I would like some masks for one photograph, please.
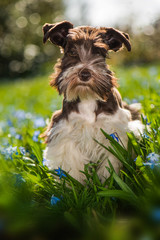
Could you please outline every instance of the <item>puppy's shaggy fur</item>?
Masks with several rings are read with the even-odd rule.
[[[117,133],[125,147],[127,144],[127,137],[126,132],[133,132],[138,137],[143,130],[143,126],[140,120],[140,114],[133,104],[129,106],[122,102],[121,96],[117,89],[117,81],[113,74],[108,68],[106,62],[106,58],[109,50],[117,51],[125,46],[129,52],[131,48],[128,34],[119,31],[113,28],[97,28],[85,26],[73,28],[73,25],[67,21],[54,24],[45,24],[43,28],[44,34],[44,44],[48,39],[54,44],[58,45],[63,53],[63,57],[58,62],[55,66],[55,70],[50,85],[56,88],[60,94],[64,96],[62,109],[54,113],[50,123],[46,131],[43,135],[46,139],[47,146],[44,153],[44,157],[46,160],[46,165],[51,169],[55,169],[59,167],[66,171],[79,181],[83,182],[85,176],[79,171],[84,169],[84,165],[90,162],[101,162],[97,171],[102,183],[108,176],[108,172],[106,168],[109,159],[117,173],[122,166],[120,162],[112,155],[93,140],[95,139],[105,145],[109,145],[109,142],[100,131],[100,127],[109,134]]]

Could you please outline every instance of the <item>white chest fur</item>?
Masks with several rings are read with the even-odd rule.
[[[46,165],[51,169],[55,169],[59,167],[66,171],[78,180],[82,182],[84,177],[80,170],[84,170],[84,165],[90,162],[97,162],[98,160],[102,161],[102,162],[98,171],[98,175],[102,181],[109,175],[105,167],[108,163],[108,158],[115,169],[116,172],[118,172],[121,165],[117,159],[98,144],[94,140],[94,138],[105,145],[109,145],[109,141],[105,137],[100,130],[100,127],[109,134],[116,132],[125,146],[126,146],[127,142],[127,137],[126,132],[133,131],[136,135],[140,135],[139,130],[142,131],[143,127],[139,120],[134,121],[130,121],[131,117],[129,111],[121,108],[118,109],[116,113],[111,115],[109,114],[101,113],[96,117],[95,112],[97,108],[97,103],[93,100],[86,100],[78,104],[79,113],[75,112],[71,112],[68,120],[61,120],[50,130],[49,134],[52,139],[48,145],[44,153],[44,157],[46,160]]]
[[[79,111],[79,117],[83,119],[84,121],[88,121],[86,122],[93,124],[91,123],[95,123],[96,119],[96,117],[95,112],[97,108],[97,104],[95,100],[84,100],[84,101],[79,103],[78,107]],[[75,117],[73,115],[72,117],[72,113],[70,117],[71,119]]]

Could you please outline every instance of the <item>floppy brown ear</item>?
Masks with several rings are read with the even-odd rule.
[[[122,46],[124,44],[128,51],[131,51],[131,45],[129,39],[129,35],[113,28],[106,28],[106,33],[104,37],[105,38],[104,41],[108,46],[109,48],[109,50],[118,51]]]
[[[66,37],[68,34],[69,29],[73,28],[73,24],[67,21],[63,21],[55,24],[50,24],[46,23],[43,27],[44,36],[43,39],[43,43],[44,43],[49,39],[52,43],[62,47],[64,47],[66,43]]]

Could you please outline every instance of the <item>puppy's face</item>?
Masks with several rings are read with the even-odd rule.
[[[101,42],[100,32],[94,29],[88,28],[79,28],[75,29],[71,29],[67,37],[67,43],[64,49],[64,56],[61,63],[61,73],[58,78],[56,83],[61,93],[64,93],[67,101],[71,101],[75,100],[79,97],[81,99],[91,98],[104,100],[107,96],[107,92],[109,92],[112,86],[112,76],[110,75],[110,71],[106,68],[105,59],[108,50],[106,45]]]
[[[56,67],[56,74],[55,78],[51,81],[51,85],[56,87],[59,91],[60,94],[64,94],[65,99],[68,101],[73,101],[77,99],[77,98],[84,99],[90,98],[104,101],[107,100],[108,94],[116,81],[112,74],[110,70],[108,70],[105,61],[106,56],[108,51],[111,50],[117,51],[117,50],[121,49],[123,42],[129,51],[130,49],[130,44],[128,39],[128,35],[125,34],[113,29],[102,28],[82,27],[73,28],[71,23],[65,21],[56,25],[45,25],[43,29],[44,29],[44,42],[50,37],[51,42],[59,46],[63,49],[64,55],[60,62]]]

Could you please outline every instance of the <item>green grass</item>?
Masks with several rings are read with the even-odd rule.
[[[96,173],[97,164],[86,165],[83,172],[86,176],[86,186],[82,185],[66,173],[66,177],[63,176],[60,181],[55,171],[49,171],[43,164],[43,158],[42,154],[45,147],[38,135],[43,132],[45,123],[51,116],[52,112],[61,107],[62,98],[53,90],[49,86],[49,77],[45,75],[37,77],[33,79],[21,80],[1,84],[0,91],[1,100],[0,107],[0,221],[0,237],[2,232],[6,238],[9,236],[22,239],[24,235],[30,240],[32,236],[43,239],[107,239],[111,240],[132,239],[159,239],[160,209],[160,161],[159,157],[160,151],[160,103],[159,99],[160,95],[160,67],[157,65],[153,66],[117,68],[115,71],[116,75],[119,79],[120,89],[123,98],[129,103],[137,101],[142,103],[142,112],[148,119],[141,119],[145,124],[149,123],[150,131],[146,130],[145,134],[139,142],[132,134],[128,134],[128,148],[124,149],[120,144],[111,138],[108,134],[101,130],[104,135],[110,140],[111,147],[102,146],[112,153],[123,163],[124,167],[121,171],[119,176],[115,173],[111,163],[108,169],[110,176],[103,185],[100,181]],[[148,156],[151,153],[156,153],[156,159],[151,165]],[[59,199],[55,204],[53,196]]]

